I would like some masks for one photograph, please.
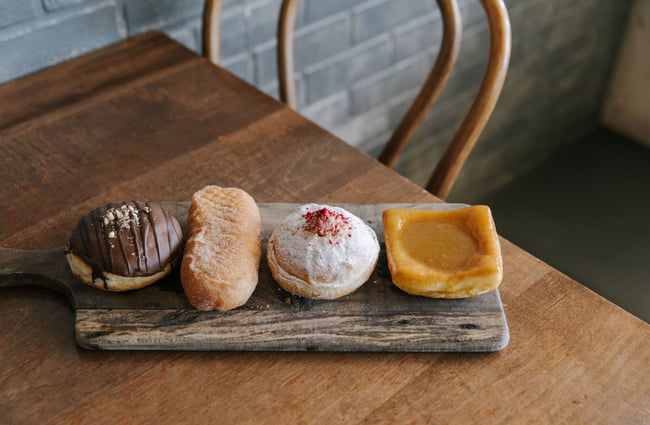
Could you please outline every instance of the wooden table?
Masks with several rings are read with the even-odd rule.
[[[505,274],[501,290],[512,338],[505,350],[487,354],[443,354],[88,351],[75,346],[72,310],[63,295],[32,287],[0,288],[0,423],[271,423],[540,423],[637,424],[650,422],[650,326],[503,239]],[[318,202],[343,203],[433,202],[436,198],[247,84],[158,33],[149,33],[4,85],[0,89],[0,245],[17,248],[44,249],[63,245],[80,213],[110,200],[128,199],[187,201],[194,191],[208,184],[242,187],[261,202]]]

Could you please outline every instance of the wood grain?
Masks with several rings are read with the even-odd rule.
[[[310,300],[293,296],[283,290],[273,281],[263,254],[259,275],[259,283],[251,299],[242,307],[225,313],[197,311],[187,302],[177,272],[152,286],[127,293],[110,293],[97,290],[77,281],[67,269],[63,248],[45,251],[8,250],[0,247],[0,287],[33,284],[61,291],[70,301],[75,311],[75,335],[77,343],[83,348],[123,350],[146,349],[152,350],[323,351],[408,351],[437,352],[460,351],[498,351],[507,345],[509,338],[507,323],[498,291],[460,300],[437,300],[407,295],[392,285],[387,265],[380,212],[391,207],[416,207],[412,204],[352,205],[341,205],[367,222],[377,234],[382,248],[377,268],[367,283],[351,295],[332,301]],[[262,245],[264,249],[273,230],[298,204],[259,204],[262,220]],[[188,203],[164,203],[165,208],[174,213],[185,229]],[[417,208],[441,210],[462,206],[450,204],[417,204]]]
[[[353,424],[372,423],[556,424],[560,423],[617,424],[650,423],[650,326],[509,242],[501,238],[505,276],[500,290],[511,336],[509,346],[496,353],[341,353],[307,352],[89,351],[75,345],[74,313],[65,297],[54,291],[30,287],[0,288],[0,423],[27,424],[48,422],[81,424],[168,423],[251,423]],[[258,202],[399,203],[430,203],[438,200],[416,185],[344,143],[271,98],[158,33],[144,35],[0,87],[0,245],[19,249],[45,249],[63,246],[79,215],[106,201],[125,199],[188,201],[193,192],[207,184],[235,185],[249,191]],[[115,83],[112,90],[93,89],[107,72]],[[47,87],[47,107],[38,93],[46,81],[59,81]],[[22,119],[5,120],[5,110]],[[82,80],[90,87],[78,92]],[[160,57],[170,61],[158,67]]]

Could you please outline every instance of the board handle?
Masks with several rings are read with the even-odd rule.
[[[25,250],[0,247],[0,287],[37,286],[55,290],[61,292],[72,300],[72,292],[70,286],[66,283],[72,275],[64,258],[65,254],[65,248],[58,248],[47,250]]]

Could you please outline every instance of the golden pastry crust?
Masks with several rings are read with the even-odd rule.
[[[342,208],[312,204],[302,206],[290,215],[274,230],[267,247],[267,261],[273,277],[279,285],[292,294],[304,297],[318,299],[335,299],[351,293],[357,289],[369,279],[376,265],[379,251],[379,245],[374,231],[363,221]]]
[[[445,211],[433,211],[402,209],[391,209],[384,211],[382,215],[389,270],[394,284],[409,294],[438,298],[461,298],[473,296],[496,289],[501,284],[503,272],[501,251],[498,237],[490,210],[487,206],[480,205]]]
[[[259,210],[253,198],[243,190],[236,188],[222,188],[218,186],[207,186],[193,195],[188,215],[188,240],[186,244],[181,267],[181,282],[189,302],[197,309],[226,311],[240,306],[246,303],[255,289],[258,282],[258,272],[261,253],[261,222]]]
[[[70,252],[66,252],[66,257],[67,261],[74,276],[86,284],[95,288],[111,292],[120,292],[133,290],[143,288],[152,284],[169,274],[175,265],[176,261],[167,264],[162,271],[148,276],[141,276],[127,277],[107,272],[103,272],[101,278],[96,276],[93,279],[93,271],[91,266],[80,257]]]

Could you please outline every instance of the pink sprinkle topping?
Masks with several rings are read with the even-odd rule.
[[[305,220],[303,227],[304,230],[320,237],[331,236],[336,236],[342,233],[346,233],[348,237],[351,237],[349,220],[344,214],[338,213],[324,207],[316,211],[309,211],[302,215]]]

